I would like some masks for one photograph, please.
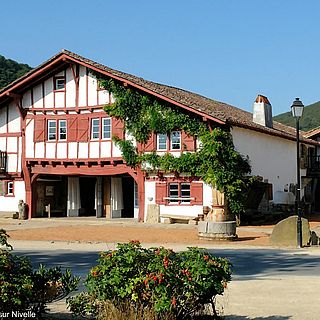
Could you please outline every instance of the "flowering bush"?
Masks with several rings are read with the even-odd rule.
[[[215,316],[214,297],[219,294],[223,294],[226,285],[231,279],[231,264],[227,259],[215,257],[209,253],[197,248],[188,248],[188,251],[175,253],[174,251],[162,247],[149,249],[143,248],[137,240],[124,244],[118,244],[117,250],[101,253],[98,261],[98,265],[92,268],[86,280],[86,286],[88,291],[68,300],[69,306],[74,313],[84,315],[97,315],[100,309],[106,301],[112,302],[114,306],[120,308],[129,302],[138,309],[142,306],[148,309],[153,308],[159,319],[165,319],[173,315],[178,319],[189,319],[203,309],[205,304],[212,303]]]
[[[3,248],[0,248],[0,309],[2,313],[14,311],[25,311],[29,310],[37,314],[39,314],[44,311],[46,303],[61,299],[72,291],[76,289],[79,280],[77,277],[73,277],[69,269],[62,273],[61,267],[47,268],[40,266],[38,270],[33,270],[30,260],[25,257],[11,254],[12,246],[8,244],[7,240],[8,236],[4,230],[0,228],[0,244]]]

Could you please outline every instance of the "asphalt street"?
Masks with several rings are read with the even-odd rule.
[[[208,249],[218,256],[229,258],[233,265],[233,278],[223,296],[218,296],[217,305],[222,315],[228,320],[319,320],[320,308],[320,298],[318,291],[320,284],[320,250],[311,248],[301,249],[243,248],[236,247],[230,248],[216,248],[212,247]],[[74,274],[80,276],[84,279],[91,267],[95,265],[98,257],[98,253],[107,247],[97,244],[81,244],[33,242],[28,243],[16,241],[14,253],[28,256],[36,268],[40,263],[50,266],[60,265],[64,268],[71,268]],[[66,307],[64,302],[49,307],[55,312],[63,312],[67,315]],[[184,250],[184,246],[171,247],[175,250]],[[113,248],[115,244],[109,244],[108,248]],[[79,290],[83,290],[84,286],[80,286]]]
[[[279,276],[283,277],[288,276],[313,276],[320,275],[320,251],[310,254],[310,252],[304,249],[300,250],[261,249],[241,249],[237,248],[231,249],[222,249],[210,249],[208,250],[217,256],[228,258],[233,265],[233,269],[234,279],[243,278],[272,277]],[[35,267],[41,264],[48,266],[61,266],[64,268],[71,268],[74,274],[84,277],[88,272],[96,263],[99,251],[84,251],[65,249],[40,249],[15,249],[14,253],[28,256]]]

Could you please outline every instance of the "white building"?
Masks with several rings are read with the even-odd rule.
[[[132,217],[142,221],[147,219],[148,204],[158,204],[160,208],[160,215],[195,217],[202,213],[203,206],[212,206],[212,193],[211,188],[198,179],[187,177],[176,177],[172,174],[168,174],[163,177],[148,175],[140,169],[133,169],[126,165],[119,149],[111,139],[114,134],[122,138],[129,138],[125,132],[123,123],[108,116],[103,109],[104,105],[113,102],[113,96],[106,90],[99,87],[95,73],[120,81],[124,85],[179,107],[183,111],[207,122],[212,127],[219,126],[231,130],[236,149],[242,154],[248,156],[252,167],[252,174],[260,176],[272,186],[270,200],[276,203],[290,200],[284,193],[296,180],[295,129],[276,123],[272,123],[271,106],[266,97],[258,96],[254,106],[254,115],[224,103],[218,102],[187,91],[151,82],[104,66],[68,51],[64,50],[0,91],[0,211],[16,211],[19,199],[25,200],[29,207],[29,217],[45,216],[45,206],[50,205],[51,215],[62,216],[75,216],[88,215],[111,218]],[[182,131],[176,131],[176,145],[173,151],[170,134],[165,151],[179,153],[187,151],[193,152],[197,147],[195,137],[189,137]],[[158,141],[154,133],[144,151],[158,150]],[[179,197],[182,187],[189,200],[176,202],[171,199],[176,189]],[[312,148],[319,143],[302,137],[302,144]],[[308,172],[302,169],[301,173],[304,178]]]

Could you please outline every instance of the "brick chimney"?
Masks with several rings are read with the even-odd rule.
[[[264,96],[259,94],[256,99],[253,105],[253,122],[264,126],[272,128],[273,127],[272,116],[272,107],[267,97]]]

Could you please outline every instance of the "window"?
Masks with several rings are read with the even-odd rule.
[[[181,183],[180,194],[180,195],[182,199],[181,198],[181,203],[190,203],[190,195],[191,197],[190,188],[190,183]]]
[[[162,134],[158,133],[157,136],[157,150],[167,150],[167,134]]]
[[[91,138],[92,140],[105,139],[110,139],[111,137],[111,118],[103,118],[100,120],[100,118],[95,118],[91,120]],[[100,127],[100,122],[101,120],[101,130]]]
[[[64,119],[60,119],[62,120],[48,120],[48,131],[47,129],[48,135],[48,141],[53,141],[57,140],[57,137],[60,140],[66,140],[67,138],[67,121]]]
[[[65,79],[63,78],[56,78],[55,81],[55,90],[64,90],[65,88]]]
[[[179,203],[178,198],[179,196],[179,184],[177,183],[170,183],[169,186],[169,203]],[[176,198],[178,199],[174,199],[175,198]]]
[[[49,141],[56,140],[56,134],[57,124],[56,120],[48,120],[48,139]]]
[[[7,190],[6,194],[9,195],[14,195],[14,183],[13,181],[9,181],[8,183],[7,181],[7,188],[6,192]]]
[[[181,148],[181,135],[180,131],[173,131],[170,136],[170,149],[173,150],[180,150]]]
[[[96,119],[92,119],[91,126],[91,138],[92,140],[96,140],[99,139],[100,127],[100,122],[98,118],[94,118]]]
[[[66,140],[67,136],[67,124],[66,120],[59,120],[59,140]]]
[[[189,204],[191,195],[190,190],[190,183],[170,183],[169,186],[169,204]]]
[[[111,118],[102,118],[102,139],[110,139],[111,137]]]

